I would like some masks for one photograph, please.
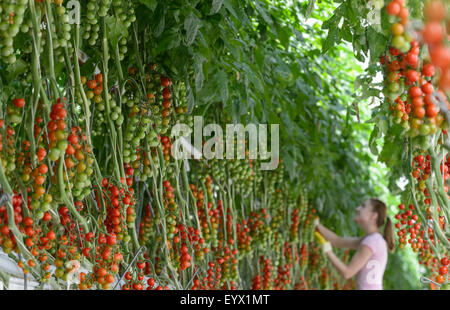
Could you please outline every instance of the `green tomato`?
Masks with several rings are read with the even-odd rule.
[[[22,116],[18,114],[15,113],[9,116],[8,117],[12,123],[20,123],[22,120]]]
[[[388,90],[393,93],[395,93],[399,91],[400,89],[400,87],[398,83],[394,82],[395,83],[390,83],[388,86]]]
[[[61,152],[65,152],[66,148],[67,150],[68,145],[68,141],[66,140],[62,140],[57,143],[57,147]]]
[[[45,212],[49,210],[50,210],[51,206],[51,204],[47,202],[44,202],[43,204],[42,202],[41,209],[44,213]]]
[[[401,35],[397,35],[396,37],[395,35],[392,41],[392,45],[396,48],[400,50],[404,45],[406,42],[405,38]]]
[[[50,150],[49,154],[49,158],[51,161],[55,161],[58,160],[61,154],[59,153],[61,152],[58,148],[54,148]]]
[[[399,48],[400,52],[405,53],[407,53],[411,48],[411,46],[409,42],[406,42]]]
[[[430,126],[427,124],[422,124],[419,130],[421,135],[424,136],[428,135],[430,132]]]
[[[40,210],[40,212],[39,210],[36,214],[37,219],[39,219],[39,220],[43,218],[44,214],[44,212]]]
[[[407,121],[403,121],[401,124],[401,125],[404,129],[409,130],[410,127],[408,122]]]

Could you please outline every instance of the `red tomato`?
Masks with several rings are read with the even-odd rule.
[[[13,104],[17,107],[19,108],[23,108],[23,107],[25,104],[25,100],[22,98],[17,98],[13,100]]]

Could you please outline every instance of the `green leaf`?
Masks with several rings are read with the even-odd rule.
[[[228,12],[229,11],[234,18],[238,19],[238,17],[236,11],[234,9],[233,4],[232,6],[231,0],[223,0],[223,4],[225,8],[226,8]]]
[[[216,80],[218,85],[218,89],[221,96],[221,100],[225,103],[228,99],[228,81],[227,74],[223,71],[218,71],[215,77]]]
[[[190,85],[189,78],[189,77],[186,71],[185,75],[186,93],[186,97],[188,108],[188,114],[191,114],[193,110],[195,103],[195,101],[193,91]]]
[[[352,33],[350,29],[350,28],[347,23],[344,23],[340,32],[340,35],[342,39],[350,43],[352,42],[353,38]]]
[[[308,6],[306,11],[305,18],[308,19],[311,15],[312,12],[314,8],[315,0],[308,0]]]
[[[370,55],[370,59],[371,63],[377,62],[380,56],[386,49],[388,40],[380,33],[376,31],[373,27],[369,26],[366,33],[367,39],[369,45]]]
[[[385,135],[387,133],[388,127],[388,122],[386,118],[385,117],[381,117],[377,124],[377,125],[382,134]]]
[[[154,11],[156,8],[158,4],[158,1],[156,0],[139,0],[140,3],[145,5],[147,7],[152,11]]]
[[[184,22],[184,27],[186,31],[187,34],[186,43],[187,46],[191,45],[194,41],[201,23],[200,19],[193,13],[195,12],[191,12]]]
[[[340,15],[340,13],[338,9],[342,7],[340,6],[339,8],[335,10],[334,15],[329,19],[322,23],[321,29],[331,29],[337,26],[339,23],[342,17],[342,15]]]
[[[266,11],[266,9],[260,6],[259,1],[252,1],[253,5],[254,5],[256,10],[266,23],[270,25],[271,26],[273,26],[273,21],[271,17],[269,12]]]
[[[16,79],[17,76],[27,71],[27,70],[29,66],[24,60],[20,59],[19,59],[14,63],[9,65],[6,70],[8,72],[7,76],[7,80],[11,81],[15,79]]]
[[[197,54],[194,57],[194,63],[195,81],[195,85],[196,91],[199,91],[203,86],[204,77],[203,68],[203,62],[206,60],[201,55]]]
[[[160,2],[158,5],[156,10],[154,14],[153,13],[154,18],[153,23],[153,33],[156,38],[158,38],[163,32],[165,28],[165,17],[166,13],[165,4],[164,2]]]
[[[181,42],[181,38],[179,33],[172,33],[168,32],[167,34],[162,35],[162,39],[158,41],[158,43],[156,47],[156,52],[157,54],[161,54],[163,52],[179,46]]]
[[[209,15],[215,14],[219,11],[222,6],[223,2],[223,0],[213,0],[212,2],[212,6],[209,14],[211,14]]]
[[[124,37],[128,36],[128,33],[127,29],[121,20],[113,16],[107,16],[106,18],[105,16],[106,30],[106,35],[109,42],[112,48],[115,49],[119,41],[122,37]]]
[[[339,29],[338,27],[334,27],[329,30],[327,37],[323,43],[322,46],[322,53],[324,54],[331,48],[336,44],[338,44],[340,40],[339,33]]]
[[[378,128],[379,127],[375,127],[370,136],[369,141],[369,146],[371,153],[377,156],[378,154],[378,150],[376,142],[377,139],[381,137],[381,134]]]

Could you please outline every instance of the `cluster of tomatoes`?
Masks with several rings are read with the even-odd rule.
[[[446,20],[447,14],[447,9],[445,3],[439,0],[430,0],[424,6],[424,10],[425,24],[422,33],[424,43],[427,44],[431,63],[440,71],[439,84],[439,88],[445,91],[450,88],[450,49],[445,44],[447,37],[446,26],[448,27],[448,21]]]
[[[14,50],[13,44],[15,38],[19,32],[21,28],[22,23],[24,22],[25,14],[24,14],[28,5],[28,0],[20,0],[13,2],[9,1],[0,3],[0,22],[2,26],[0,30],[0,47],[2,59],[5,63],[13,64],[17,59]]]
[[[266,208],[263,208],[257,211],[252,211],[249,213],[249,217],[247,221],[247,224],[250,229],[250,233],[249,234],[251,238],[253,244],[251,245],[258,247],[264,247],[264,246],[271,235],[272,229],[274,229],[274,223],[280,218],[272,218],[272,221],[270,221],[270,226],[266,224],[268,224],[269,216],[268,212]]]
[[[16,240],[13,234],[10,230],[8,224],[8,214],[6,206],[2,205],[0,208],[0,243],[4,252],[8,254],[17,249],[17,245]],[[14,213],[14,221],[16,225],[21,223],[23,219],[22,201],[22,197],[19,193],[14,193],[12,200],[12,205]]]
[[[292,264],[290,267],[287,263],[283,266],[278,266],[277,271],[277,276],[274,281],[274,285],[273,289],[276,290],[284,289],[283,288],[291,283],[291,276],[290,271],[292,267]]]
[[[167,237],[169,240],[173,239],[177,231],[176,224],[177,226],[177,218],[179,215],[178,205],[175,201],[175,196],[174,189],[171,185],[170,180],[164,180],[163,184],[165,192],[164,193],[164,200],[163,202],[166,210],[165,214]]]
[[[443,267],[439,267],[435,252],[432,248],[440,245],[432,226],[429,226],[422,228],[422,224],[419,220],[415,207],[412,203],[407,207],[403,204],[398,205],[399,212],[395,217],[398,222],[395,225],[399,242],[399,247],[404,248],[408,243],[414,252],[418,253],[419,263],[427,268],[431,274],[437,273],[435,280],[440,284],[445,283],[448,270],[446,268],[444,263],[447,262],[446,257],[442,258],[442,262]],[[437,210],[438,214],[441,214],[439,217],[439,224],[442,230],[444,227],[444,216],[441,213],[441,209],[438,205]],[[431,221],[432,217],[430,207],[427,207],[425,216],[427,221]]]
[[[73,126],[71,129],[67,139],[68,144],[66,149],[64,162],[68,172],[69,179],[74,180],[74,182],[69,182],[69,187],[71,188],[73,196],[78,200],[82,200],[90,194],[91,190],[91,184],[90,177],[92,176],[93,172],[92,166],[93,162],[92,152],[86,142],[87,138],[79,126]]]
[[[104,223],[107,229],[108,233],[112,233],[117,234],[117,239],[122,240],[126,243],[130,241],[130,237],[127,230],[128,224],[134,222],[135,213],[134,208],[135,203],[134,193],[134,189],[131,187],[126,191],[124,186],[125,182],[130,186],[132,185],[132,178],[128,177],[120,186],[112,184],[108,179],[104,178],[102,184],[103,189],[107,194],[107,199],[102,199],[107,203],[106,208],[106,218]],[[97,195],[97,202],[99,209],[103,207],[98,196]],[[132,173],[132,168],[128,168],[128,173]]]
[[[152,122],[148,108],[145,106],[140,107],[138,97],[135,97],[134,100],[130,99],[127,100],[127,105],[130,109],[129,117],[127,122],[126,127],[124,134],[124,163],[136,162],[138,157],[138,151],[142,149],[142,143],[151,129],[151,124]]]
[[[0,137],[0,157],[2,161],[3,168],[8,176],[10,174],[16,169],[16,159],[15,155],[16,153],[16,149],[14,145],[15,141],[14,136],[16,131],[10,126],[5,126],[4,120],[0,120],[0,131],[1,129]],[[6,139],[6,144],[5,142]]]
[[[212,289],[220,287],[221,272],[221,268],[220,265],[215,266],[217,265],[213,262],[211,260],[208,264],[207,275],[202,278],[200,278],[196,277],[193,282],[193,287],[192,285],[191,289],[196,290],[198,289],[203,290],[207,289],[212,290]]]
[[[292,223],[290,229],[290,238],[291,242],[295,242],[298,241],[299,222],[300,221],[299,212],[299,208],[298,210],[297,208],[293,210],[291,216]]]
[[[237,247],[238,245],[239,252],[243,254],[244,255],[250,254],[252,250],[251,248],[252,238],[249,234],[250,230],[249,226],[247,224],[247,220],[243,219],[242,218],[241,223],[236,223]]]
[[[197,261],[201,261],[204,259],[204,255],[208,253],[209,253],[209,247],[206,246],[205,239],[200,236],[200,231],[199,229],[195,229],[192,227],[188,227],[188,236],[187,236],[189,241],[193,246],[194,250],[194,254]],[[183,235],[184,231],[183,227],[180,224],[180,232],[182,240],[185,236]]]
[[[208,219],[209,212],[204,209],[208,208],[212,208],[212,201],[205,207],[204,198],[204,191],[197,188],[194,184],[190,184],[190,190],[192,191],[193,195],[196,200],[197,214],[199,220],[201,233],[205,240],[207,244],[212,244],[213,246],[217,246],[217,233],[215,230],[211,229],[209,224]],[[216,213],[212,213],[213,216]]]
[[[56,11],[56,23],[57,27],[50,27],[52,32],[52,42],[53,46],[54,54],[58,61],[62,63],[64,62],[64,52],[65,48],[68,48],[68,52],[72,54],[73,50],[71,39],[71,25],[69,22],[69,16],[66,9],[63,5],[63,0],[56,0],[52,2],[56,5],[55,13]]]
[[[8,104],[6,109],[6,113],[8,121],[14,124],[20,123],[22,120],[23,109],[25,105],[25,99],[23,98],[16,98],[12,100],[11,104]]]
[[[104,7],[100,13],[99,9],[99,3],[94,0],[89,0],[87,7],[87,11],[85,23],[86,26],[83,35],[83,39],[87,41],[91,46],[95,45],[98,39],[99,35],[100,26],[98,22],[98,16],[105,16],[109,7],[102,6]],[[101,1],[100,4],[104,3],[106,1]]]
[[[393,37],[391,46],[387,55],[381,57],[380,63],[386,67],[386,74],[385,78],[386,82],[385,94],[396,123],[401,123],[402,127],[406,128],[410,137],[424,136],[436,133],[439,128],[445,129],[445,124],[443,116],[439,112],[439,107],[432,101],[432,95],[435,90],[431,79],[435,73],[435,67],[429,63],[426,64],[419,61],[419,57],[421,46],[418,40],[413,39],[411,31],[409,30],[408,11],[404,4],[404,0],[393,0],[386,7],[388,14],[399,17],[400,21],[393,24],[391,30]]]
[[[66,124],[65,119],[67,115],[67,112],[61,99],[58,99],[56,104],[53,104],[51,110],[50,115],[51,121],[48,122],[47,126],[49,143],[48,148],[49,149],[48,156],[51,161],[57,161],[65,152],[68,146],[68,134],[66,130]],[[43,159],[43,157],[40,158]]]
[[[397,235],[399,239],[399,247],[402,248],[406,245],[407,241],[410,244],[412,249],[416,252],[423,247],[427,250],[429,246],[427,241],[423,239],[424,235],[424,230],[421,231],[421,222],[418,222],[418,215],[412,213],[415,209],[414,205],[411,204],[407,210],[404,204],[400,204],[398,207],[400,212],[395,215],[395,218],[398,222],[394,225],[397,229]],[[409,233],[409,240],[407,238]]]
[[[267,290],[272,289],[272,282],[273,284],[272,277],[273,265],[270,258],[266,258],[262,254],[259,259],[259,264],[263,266],[262,271],[261,269],[262,277],[262,284],[261,281],[261,276],[258,274],[253,278],[252,283],[253,281],[252,289],[255,290],[261,290],[259,289]]]

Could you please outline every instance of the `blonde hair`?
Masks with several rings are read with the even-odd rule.
[[[393,253],[395,249],[395,244],[394,233],[392,223],[390,219],[387,214],[387,207],[381,200],[374,198],[369,199],[374,211],[378,214],[377,223],[377,227],[381,227],[381,226],[385,225],[384,230],[383,236],[387,243],[389,251]]]

